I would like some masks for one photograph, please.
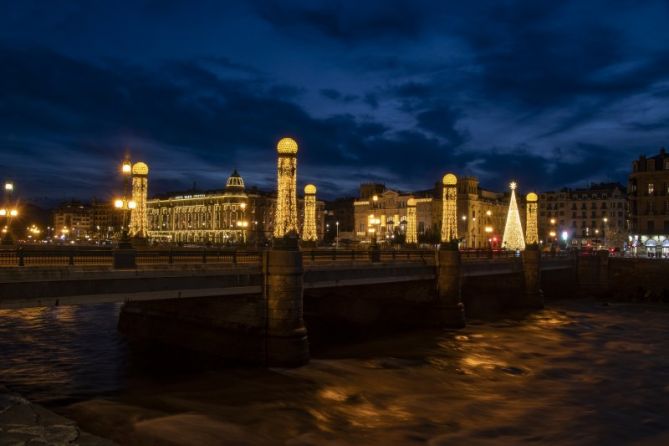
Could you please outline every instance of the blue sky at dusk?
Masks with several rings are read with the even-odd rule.
[[[513,177],[525,191],[584,185],[591,181],[624,181],[632,160],[642,153],[653,154],[669,140],[669,1],[595,0],[561,1],[287,1],[81,1],[1,1],[0,23],[0,175],[14,178],[24,197],[111,197],[118,182],[116,168],[126,152],[151,166],[150,189],[155,193],[189,188],[195,180],[200,188],[220,188],[235,167],[249,183],[268,189],[274,188],[275,142],[284,135],[293,135],[300,144],[299,183],[314,182],[327,197],[352,194],[360,182],[376,180],[404,190],[428,188],[446,171],[478,176],[486,187],[500,189]]]

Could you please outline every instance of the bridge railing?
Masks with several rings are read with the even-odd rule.
[[[26,248],[22,247],[9,249],[0,249],[0,267],[5,266],[19,267],[30,266],[113,266],[113,248],[85,247],[74,247]],[[192,264],[260,264],[262,252],[256,250],[196,249],[182,248],[184,249],[136,249],[135,259],[138,266],[149,265]]]
[[[335,249],[302,249],[304,265],[310,265],[340,263],[369,263],[377,261],[384,262],[411,262],[434,263],[435,255],[433,250],[425,249],[420,250],[418,249],[411,250],[407,249],[397,250],[379,250],[375,257],[372,250],[365,250],[357,249],[353,250]]]
[[[462,249],[460,251],[462,259],[493,259],[510,258],[517,257],[516,251],[508,250],[501,250],[479,249]]]
[[[0,250],[0,266],[51,266],[96,265],[112,265],[112,251],[108,248],[94,248],[68,247],[44,249],[40,248],[36,249],[24,248],[20,247],[15,249],[9,249]]]
[[[109,266],[113,265],[114,250],[109,247],[64,246],[62,247],[24,247],[0,249],[0,267],[5,266]],[[137,248],[135,256],[137,266],[181,264],[226,264],[230,265],[245,264],[260,265],[262,257],[262,250],[214,248]],[[305,265],[341,263],[404,262],[419,262],[425,264],[434,264],[436,252],[432,249],[361,249],[338,249],[308,248],[302,250]],[[467,249],[460,251],[463,261],[512,259],[518,256],[515,251],[501,250],[475,250]],[[572,254],[565,252],[556,254],[544,253],[541,257],[566,257]]]
[[[241,264],[260,264],[262,255],[262,251],[252,250],[200,249],[149,249],[145,250],[137,250],[136,255],[136,261],[138,265],[198,264],[228,264],[232,265]]]

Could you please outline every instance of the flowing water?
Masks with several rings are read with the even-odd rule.
[[[0,382],[78,421],[83,429],[123,444],[171,445],[248,444],[334,445],[339,444],[467,444],[669,444],[669,308],[659,305],[623,304],[606,305],[590,301],[552,303],[547,309],[527,316],[487,322],[471,321],[465,330],[401,334],[348,345],[331,346],[316,353],[310,365],[294,370],[231,369],[191,367],[175,353],[157,363],[134,357],[116,330],[119,305],[107,305],[0,311]]]

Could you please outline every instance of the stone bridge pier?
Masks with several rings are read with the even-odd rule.
[[[265,252],[263,256],[263,274],[264,278],[263,295],[266,306],[266,318],[267,322],[266,337],[266,363],[270,366],[301,366],[309,361],[309,347],[303,313],[303,274],[302,255],[299,249],[297,239],[284,238],[276,242],[274,249]]]
[[[462,279],[461,262],[461,256],[459,250],[441,249],[436,254],[436,272],[437,276],[436,280],[438,309],[443,325],[452,328],[461,328],[465,326],[465,314],[461,296]]]

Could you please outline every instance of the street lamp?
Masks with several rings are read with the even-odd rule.
[[[377,241],[376,235],[377,233],[377,226],[380,225],[380,219],[375,217],[374,217],[373,213],[369,218],[369,224],[371,227],[369,231],[372,236],[372,244],[376,245]]]
[[[607,217],[603,217],[604,229],[603,227],[604,233],[604,243],[606,248],[608,249],[607,237],[608,235],[608,219]]]
[[[242,243],[245,243],[246,241],[246,230],[248,226],[248,222],[244,220],[245,221],[238,221],[236,222],[236,226],[241,230],[242,234]]]
[[[128,229],[128,213],[136,208],[137,204],[135,200],[119,199],[114,200],[114,207],[119,210],[123,212],[122,232],[121,239],[119,243],[119,248],[131,248],[131,246]]]
[[[336,221],[335,226],[336,224],[336,241],[335,248],[338,249],[339,237],[339,221]]]

